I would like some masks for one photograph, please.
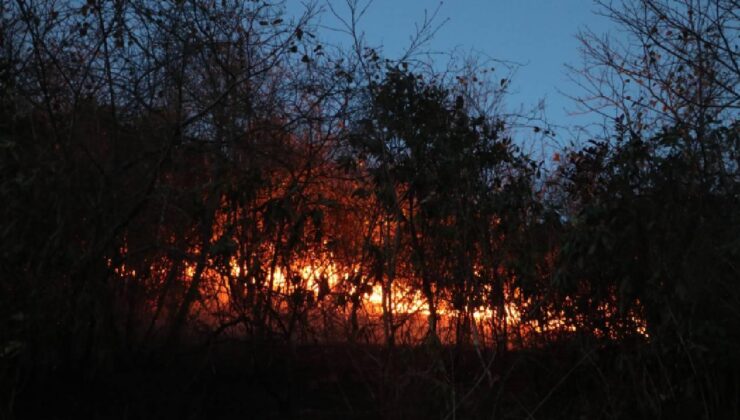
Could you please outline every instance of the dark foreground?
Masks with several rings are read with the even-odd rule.
[[[244,418],[347,419],[493,419],[740,418],[740,377],[735,367],[705,366],[694,374],[690,365],[657,356],[643,343],[603,346],[580,338],[543,348],[500,353],[431,345],[392,350],[368,346],[333,345],[295,346],[242,343],[229,343],[189,349],[189,353],[141,355],[75,366],[20,367],[17,361],[3,361],[3,417],[23,419],[157,419]]]

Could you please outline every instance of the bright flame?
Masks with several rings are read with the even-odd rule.
[[[358,285],[351,280],[356,279],[361,267],[342,268],[328,258],[318,263],[299,264],[291,268],[276,266],[272,272],[259,274],[250,273],[246,266],[240,266],[238,257],[231,256],[226,270],[216,269],[219,265],[216,261],[209,259],[201,270],[201,297],[196,304],[201,316],[218,321],[233,311],[236,297],[245,295],[247,288],[262,287],[262,292],[270,285],[275,301],[275,310],[287,313],[291,310],[290,298],[297,295],[310,297],[311,308],[329,308],[341,316],[348,316],[350,311],[359,310],[368,324],[378,326],[387,310],[407,325],[416,335],[425,328],[426,317],[430,315],[428,302],[420,290],[411,286],[411,282],[398,279],[392,283],[390,290],[385,291],[381,284]],[[455,329],[455,323],[463,317],[469,319],[478,336],[488,336],[490,341],[498,329],[504,327],[508,331],[518,331],[519,336],[548,333],[571,333],[577,331],[576,320],[569,319],[563,311],[546,310],[544,320],[530,320],[524,315],[532,306],[532,302],[524,299],[518,289],[505,291],[507,298],[502,311],[487,305],[469,308],[464,312],[454,309],[450,299],[440,296],[436,307],[440,328]],[[107,263],[118,276],[131,278],[137,275],[136,271],[122,263],[114,267],[112,261],[108,259]],[[188,261],[183,266],[184,284],[191,284],[198,270],[196,262]],[[646,323],[636,314],[631,314],[629,320],[634,326],[634,332],[648,338]],[[167,264],[153,264],[150,272],[164,279],[168,273]],[[597,309],[604,314],[614,313],[614,309],[607,304],[603,304]],[[349,295],[359,298],[349,310],[345,305]],[[600,331],[593,331],[597,335],[601,335]]]

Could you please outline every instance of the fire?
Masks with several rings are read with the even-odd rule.
[[[312,294],[315,301],[321,293],[321,288],[328,286],[328,294],[338,295],[342,293],[341,289],[347,286],[352,275],[357,274],[358,268],[344,271],[333,262],[329,262],[324,265],[307,263],[294,271],[299,273],[289,280],[288,273],[281,267],[277,267],[272,275],[272,292],[288,295],[292,289],[305,290]],[[510,301],[505,303],[503,315],[498,314],[494,308],[483,305],[469,310],[470,316],[479,328],[489,331],[497,319],[503,318],[509,330],[516,329],[540,334],[548,332],[575,332],[579,329],[574,323],[569,321],[563,311],[548,310],[546,320],[544,324],[529,320],[525,321],[522,311],[526,311],[532,303],[528,301],[517,303]],[[393,283],[389,297],[390,309],[396,316],[425,318],[430,315],[428,304],[422,293],[418,290],[408,286],[406,282],[399,281]],[[366,291],[357,291],[353,285],[349,287],[350,293],[359,293],[361,300],[359,304],[368,318],[381,318],[384,312],[384,294],[382,285],[376,284]],[[461,314],[443,299],[436,311],[442,325],[451,325]],[[220,304],[227,305],[231,297],[226,286],[216,296]],[[634,315],[637,334],[647,337],[646,326]],[[230,263],[232,277],[239,277],[243,270],[237,263],[233,258]],[[509,294],[516,299],[522,298],[519,289],[515,289]],[[193,272],[192,267],[188,267],[186,275],[192,276]],[[322,306],[325,302],[319,302],[317,306]],[[603,305],[602,310],[607,311],[607,307]]]
[[[229,227],[232,222],[226,214],[220,212],[215,218],[210,244],[214,248],[221,246],[230,251],[221,254],[212,250],[205,259],[199,246],[191,246],[179,266],[166,257],[154,263],[142,275],[125,263],[114,264],[110,259],[106,262],[118,277],[133,278],[149,276],[167,293],[180,293],[194,283],[198,290],[197,298],[189,312],[204,324],[218,327],[236,319],[255,320],[267,323],[270,327],[293,337],[296,322],[309,331],[314,327],[331,331],[356,330],[370,341],[382,343],[384,334],[398,334],[411,343],[427,334],[430,305],[408,265],[390,280],[384,272],[377,274],[372,262],[346,263],[358,259],[355,255],[336,255],[337,250],[326,238],[286,257],[277,250],[284,239],[276,238],[274,243],[266,242],[246,251],[236,245]],[[517,288],[515,278],[504,282],[502,300],[497,297],[498,305],[490,301],[495,294],[488,283],[476,292],[482,300],[453,304],[452,291],[435,289],[436,330],[443,342],[455,342],[461,329],[483,344],[493,344],[503,336],[516,337],[521,346],[539,337],[555,337],[576,332],[584,328],[583,323],[567,315],[563,309],[539,308]],[[349,226],[338,227],[335,237],[362,226],[364,238],[376,243],[389,243],[391,234],[398,228],[393,222],[378,223],[363,219],[348,221],[334,215]],[[648,337],[645,323],[637,312],[629,320],[637,334]],[[181,286],[172,292],[167,279],[173,275]],[[615,314],[614,308],[606,304],[598,309],[605,314]],[[480,278],[483,267],[476,267],[473,274]],[[153,307],[163,305],[160,299],[150,301]],[[342,339],[341,332],[336,332],[331,339]],[[506,272],[500,269],[495,275],[506,276]],[[124,246],[119,253],[125,256],[128,251]],[[345,244],[352,245],[352,237],[345,239]],[[566,298],[564,303],[566,307],[572,303]],[[592,334],[599,335],[604,333],[594,330]]]

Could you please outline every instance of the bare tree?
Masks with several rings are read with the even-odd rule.
[[[579,34],[585,63],[582,68],[573,68],[576,82],[585,90],[585,94],[576,98],[585,110],[595,112],[637,132],[658,129],[665,125],[685,127],[701,138],[710,125],[725,117],[736,118],[740,103],[740,73],[738,37],[740,30],[740,4],[735,0],[630,0],[625,2],[597,1],[600,13],[615,22],[620,31],[611,35],[602,35],[586,29]]]

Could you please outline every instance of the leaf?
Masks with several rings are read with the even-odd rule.
[[[0,356],[5,357],[9,357],[17,355],[25,346],[23,342],[15,340],[7,342],[3,347],[2,352],[0,352]]]
[[[464,100],[462,96],[457,96],[456,98],[455,109],[457,110],[461,110],[464,106]]]

